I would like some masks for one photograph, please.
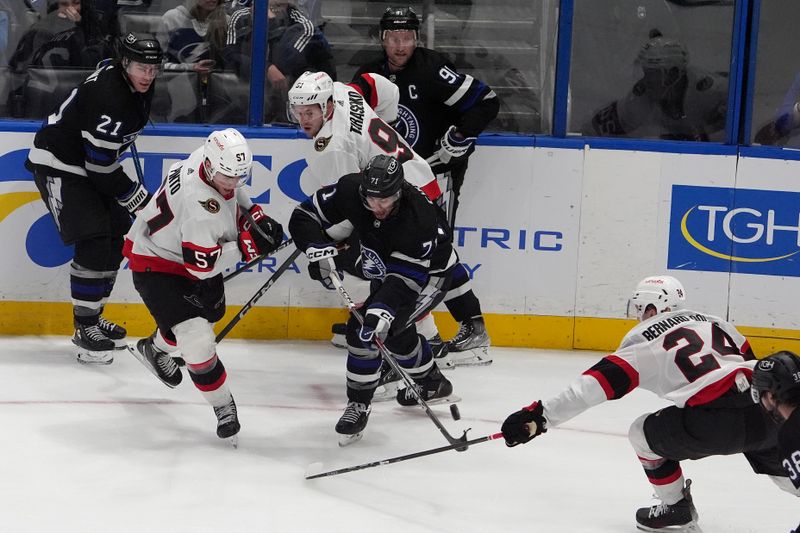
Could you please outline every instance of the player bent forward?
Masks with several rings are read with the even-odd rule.
[[[676,404],[656,412],[642,415],[630,426],[629,439],[661,504],[637,510],[636,528],[646,531],[695,531],[698,516],[690,494],[691,479],[685,481],[679,461],[718,455],[744,454],[755,472],[769,475],[781,488],[787,488],[786,474],[777,458],[777,429],[774,423],[750,398],[751,376],[756,362],[747,340],[731,324],[717,317],[682,309],[686,295],[679,281],[669,276],[648,277],[640,282],[629,302],[628,312],[641,322],[624,337],[619,348],[586,371],[563,392],[549,400],[538,401],[510,415],[501,428],[508,447],[525,443],[552,427],[558,426],[593,406],[608,400],[619,399],[638,386]]]
[[[452,246],[444,212],[427,198],[424,193],[404,180],[403,166],[393,156],[379,155],[370,160],[364,171],[345,175],[335,184],[323,187],[295,209],[290,220],[289,229],[299,249],[304,250],[311,263],[310,270],[319,270],[324,276],[330,273],[329,261],[317,259],[337,254],[335,244],[325,229],[348,225],[359,233],[361,245],[361,267],[366,278],[371,280],[370,294],[364,302],[364,325],[351,315],[347,325],[347,406],[336,426],[342,446],[360,439],[369,417],[371,404],[380,376],[381,356],[373,341],[375,337],[384,340],[387,351],[415,382],[416,389],[426,401],[447,398],[452,394],[452,384],[440,373],[427,340],[416,332],[415,320],[432,309],[441,301],[450,285],[458,257]],[[417,405],[416,397],[408,388],[398,390],[396,400],[403,406]]]
[[[168,354],[179,349],[192,381],[213,408],[218,420],[217,435],[224,439],[236,435],[240,427],[235,403],[226,383],[226,373],[222,362],[217,356],[213,324],[224,316],[225,298],[222,272],[240,261],[247,261],[274,250],[282,241],[283,231],[281,225],[269,217],[239,189],[251,175],[252,153],[244,137],[233,129],[212,132],[202,147],[191,154],[187,160],[173,164],[151,203],[140,213],[127,236],[125,249],[134,284],[159,328],[152,336],[138,341],[135,356],[169,387],[176,387],[182,380],[181,370]]]

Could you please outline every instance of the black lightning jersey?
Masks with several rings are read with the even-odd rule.
[[[336,184],[322,188],[295,209],[290,219],[289,230],[298,248],[305,251],[310,245],[328,243],[332,239],[323,231],[334,225],[349,222],[360,237],[360,267],[366,278],[382,282],[374,295],[374,300],[394,309],[413,302],[428,282],[430,276],[441,275],[459,260],[450,243],[450,232],[443,211],[432,203],[423,192],[407,183],[403,185],[402,194],[394,214],[384,220],[377,220],[365,206],[359,193],[360,173],[344,175]]]
[[[780,457],[782,464],[795,488],[800,489],[800,408],[796,408],[783,424],[779,430],[778,437]]]
[[[466,137],[474,137],[481,133],[496,116],[499,109],[499,101],[493,90],[479,80],[467,74],[458,73],[452,63],[442,54],[433,50],[417,47],[405,68],[398,72],[390,72],[385,54],[381,59],[362,66],[355,75],[354,79],[367,72],[381,74],[397,85],[400,91],[400,103],[397,123],[393,125],[413,149],[424,158],[428,158],[438,150],[438,142],[452,124]]]
[[[134,189],[139,182],[127,177],[118,160],[139,134],[148,121],[155,81],[147,93],[137,93],[127,82],[118,63],[112,63],[94,72],[71,92],[67,98],[47,117],[42,128],[37,133],[29,157],[30,162],[52,168],[61,173],[87,177],[101,193],[114,197],[123,197]]]

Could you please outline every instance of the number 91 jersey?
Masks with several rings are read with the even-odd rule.
[[[387,119],[395,118],[398,95],[396,86],[381,76],[373,74],[365,77],[360,85],[348,85],[338,82],[333,83],[333,100],[334,110],[332,118],[324,123],[314,139],[314,154],[309,157],[307,173],[313,178],[308,188],[314,190],[336,183],[342,176],[362,171],[373,157],[381,154],[394,156],[402,163],[406,181],[419,188],[433,201],[442,195],[429,164],[412,150],[399,134],[372,109],[393,109],[394,113],[387,113]]]
[[[237,244],[239,211],[236,192],[226,198],[204,179],[203,152],[201,148],[191,154],[189,158],[173,165],[155,195],[139,213],[126,238],[124,253],[129,260],[129,268],[136,272],[160,272],[178,275],[193,279],[205,279],[213,277],[234,266],[242,257]]]

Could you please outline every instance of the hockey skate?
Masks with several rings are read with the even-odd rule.
[[[71,342],[77,347],[76,352],[76,356],[78,361],[85,364],[98,364],[107,365],[113,363],[113,352],[115,348],[114,342],[105,336],[100,328],[98,324],[92,325],[76,324],[76,329]]]
[[[381,372],[377,387],[373,396],[373,401],[378,402],[391,400],[395,398],[401,378],[392,368],[389,364],[384,361],[382,361]]]
[[[352,401],[349,401],[343,414],[334,428],[339,435],[339,446],[343,447],[358,441],[362,438],[371,410],[371,405]]]
[[[446,343],[448,352],[448,358],[452,366],[478,366],[492,364],[492,359],[487,352],[490,346],[490,339],[486,330],[483,317],[479,316],[460,323],[459,330],[455,337]]]
[[[396,398],[397,402],[402,406],[418,406],[417,395],[413,392],[415,390],[428,405],[433,405],[445,403],[453,403],[460,400],[460,398],[452,394],[453,389],[452,384],[447,378],[443,376],[437,366],[434,366],[425,378],[417,379],[413,390],[408,387],[398,390]]]
[[[229,403],[219,407],[214,407],[214,411],[217,418],[217,437],[224,439],[228,439],[234,448],[238,448],[238,433],[241,427],[239,422],[236,403],[231,395]]]
[[[448,344],[446,342],[445,343],[438,332],[433,338],[427,340],[430,346],[434,358],[438,367],[442,370],[446,370],[453,369],[455,366],[449,356]]]
[[[639,530],[651,532],[684,532],[701,533],[701,530],[697,524],[698,520],[698,515],[690,492],[691,480],[687,479],[685,486],[682,490],[684,498],[672,505],[662,503],[646,508],[639,508],[636,514],[636,525]]]
[[[123,349],[127,348],[127,344],[124,340],[127,335],[126,329],[119,325],[106,319],[101,315],[98,320],[98,326],[101,332],[109,339],[115,343],[115,349]]]
[[[331,329],[333,336],[331,340],[331,343],[334,347],[342,349],[347,349],[346,333],[347,329],[347,325],[344,323],[334,323]]]
[[[174,388],[182,382],[182,372],[171,356],[167,353],[159,350],[153,345],[153,336],[138,340],[135,349],[129,345],[128,349],[147,369],[161,381],[170,388]]]

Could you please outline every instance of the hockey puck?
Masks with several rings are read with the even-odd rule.
[[[452,415],[453,420],[457,421],[461,419],[461,417],[459,409],[457,405],[455,404],[451,404],[450,407],[451,417]]]

